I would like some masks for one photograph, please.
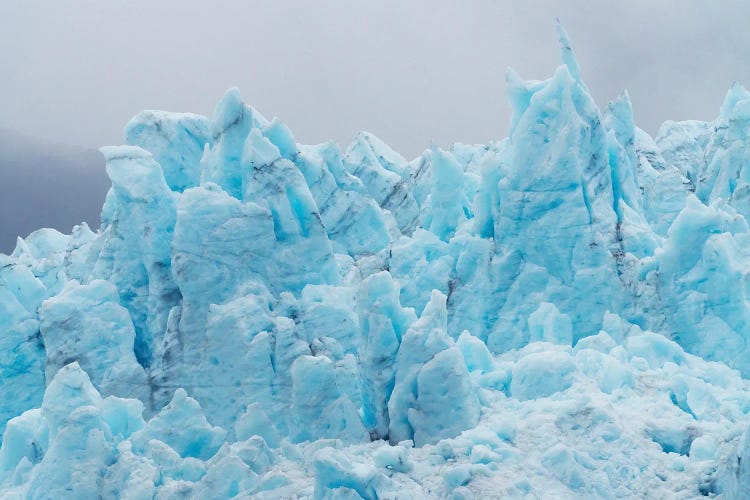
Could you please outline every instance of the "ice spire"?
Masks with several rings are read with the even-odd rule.
[[[556,20],[556,29],[560,46],[563,63],[566,65],[572,77],[580,84],[586,88],[584,83],[581,78],[579,66],[572,49],[569,37],[558,17]]]

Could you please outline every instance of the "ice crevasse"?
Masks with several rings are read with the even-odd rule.
[[[145,110],[126,125],[126,145],[101,148],[112,183],[96,233],[82,223],[69,236],[44,228],[19,241],[12,255],[0,255],[0,495],[4,498],[458,498],[748,498],[750,494],[750,231],[750,93],[738,84],[730,88],[714,122],[665,122],[655,139],[636,127],[626,92],[600,111],[587,89],[565,33],[560,29],[563,63],[547,81],[525,81],[509,70],[506,86],[513,113],[509,137],[488,145],[434,146],[409,162],[370,133],[361,133],[343,152],[336,144],[300,145],[281,120],[268,120],[230,89],[217,105],[213,117]]]

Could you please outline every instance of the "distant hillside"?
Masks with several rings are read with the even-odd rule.
[[[51,227],[66,233],[75,225],[85,221],[95,230],[99,227],[99,218],[101,207],[110,183],[105,171],[105,161],[98,151],[53,144],[9,130],[0,128],[0,253],[10,253],[14,249],[17,236],[24,237],[40,227]]]

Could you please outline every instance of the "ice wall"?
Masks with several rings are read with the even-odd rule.
[[[0,429],[5,429],[0,454],[0,491],[20,497],[172,496],[231,497],[242,492],[262,497],[375,498],[400,489],[415,498],[505,491],[508,496],[546,491],[604,496],[661,491],[666,495],[717,493],[743,496],[750,473],[727,457],[745,457],[750,406],[749,375],[750,170],[745,167],[750,126],[750,93],[738,85],[731,88],[715,122],[666,122],[654,140],[635,126],[627,92],[600,111],[587,89],[565,33],[559,31],[564,64],[546,81],[525,81],[509,70],[506,83],[513,110],[510,137],[488,145],[434,146],[409,162],[370,133],[361,133],[343,152],[336,144],[301,145],[279,119],[267,120],[230,89],[210,117],[151,111],[139,113],[126,127],[127,145],[101,148],[112,183],[97,233],[82,224],[67,236],[46,228],[19,240],[14,253],[0,258]],[[512,475],[534,477],[536,482],[511,480]]]

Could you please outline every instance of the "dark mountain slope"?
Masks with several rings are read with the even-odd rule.
[[[24,237],[40,227],[51,227],[63,232],[69,232],[73,226],[85,221],[95,230],[99,225],[99,214],[110,182],[106,174],[104,161],[99,151],[53,144],[0,127],[0,253],[10,253],[14,249],[17,236]]]

